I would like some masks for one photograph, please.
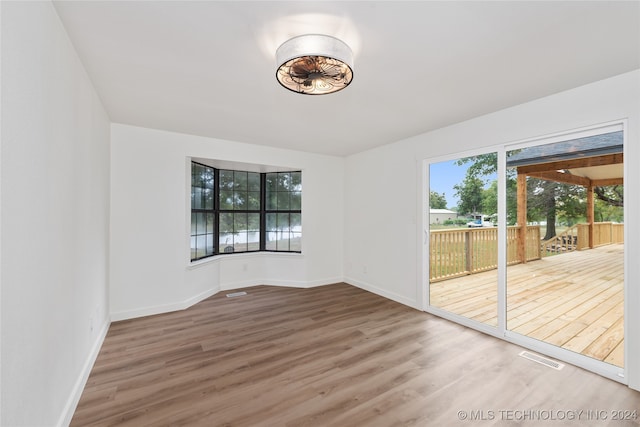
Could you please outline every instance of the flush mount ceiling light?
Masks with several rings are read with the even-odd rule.
[[[353,76],[353,57],[352,52],[348,45],[336,38],[327,35],[311,34],[294,37],[282,44],[276,51],[276,56],[278,67],[276,74],[278,82],[285,88],[297,93],[313,95],[329,94],[345,88],[351,83]]]

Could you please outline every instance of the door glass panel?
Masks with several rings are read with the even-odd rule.
[[[623,260],[624,243],[622,130],[507,151],[507,237],[506,324],[508,330],[620,367],[624,365]]]
[[[429,169],[429,274],[429,305],[493,326],[497,326],[498,252],[497,237],[497,153],[488,153],[483,155],[430,164]]]

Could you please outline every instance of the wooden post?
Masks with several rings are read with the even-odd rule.
[[[588,247],[592,249],[594,246],[594,222],[595,217],[594,210],[595,203],[594,202],[594,186],[591,184],[586,187],[587,193],[587,207],[586,218],[588,226]]]
[[[519,227],[518,231],[517,248],[517,254],[518,260],[522,263],[526,263],[526,255],[527,217],[527,195],[526,174],[518,172],[517,179],[517,223]]]
[[[465,268],[467,273],[471,275],[473,264],[472,256],[473,252],[472,246],[473,244],[473,240],[470,228],[465,233]]]

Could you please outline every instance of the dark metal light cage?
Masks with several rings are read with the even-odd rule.
[[[279,65],[276,74],[277,81],[284,87],[296,93],[315,95],[332,93],[343,89],[350,84],[353,78],[352,55],[350,48],[341,41],[331,36],[319,35],[307,35],[295,37],[282,44],[276,54]]]
[[[292,59],[280,66],[277,72],[277,78],[281,85],[290,90],[304,94],[327,94],[343,89],[351,83],[353,77],[353,73],[350,67],[341,61],[332,58],[321,56],[306,56]]]

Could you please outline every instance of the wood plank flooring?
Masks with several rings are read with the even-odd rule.
[[[507,325],[510,330],[622,367],[624,363],[624,342],[623,245],[609,245],[593,249],[569,253],[507,267]],[[490,271],[431,284],[430,297],[432,305],[493,326],[497,325],[497,271]]]
[[[560,372],[517,356],[522,348],[345,284],[338,284],[309,289],[299,289],[262,286],[247,288],[248,295],[228,299],[222,292],[184,311],[113,323],[109,331],[72,420],[71,426],[400,426],[544,425],[521,417],[563,416],[572,411],[574,420],[558,422],[549,425],[640,426],[639,420],[613,421],[610,412],[616,410],[640,411],[640,394],[623,385],[569,365]],[[589,411],[607,411],[607,420],[588,419]]]

